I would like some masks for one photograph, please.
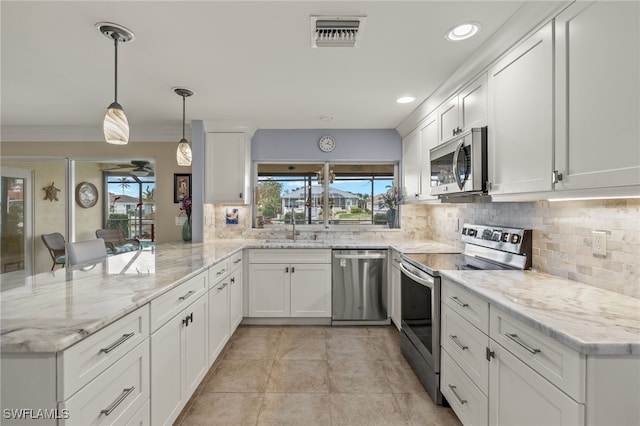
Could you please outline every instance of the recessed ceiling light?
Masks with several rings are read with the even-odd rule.
[[[397,99],[396,100],[397,103],[404,104],[413,102],[417,99],[415,97],[409,96],[404,96],[406,97],[401,97]]]
[[[335,117],[331,115],[326,114],[322,114],[318,116],[318,119],[325,122],[333,120]]]
[[[480,30],[481,26],[478,22],[468,22],[459,25],[455,27],[450,30],[445,34],[445,38],[450,41],[458,41],[467,39],[473,36]]]

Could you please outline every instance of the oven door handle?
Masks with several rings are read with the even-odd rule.
[[[336,254],[334,255],[335,259],[351,259],[362,260],[383,259],[387,257],[387,255],[386,254],[378,253],[379,254],[375,253],[371,254],[355,254],[351,255],[347,254]]]
[[[402,272],[403,273],[413,280],[422,285],[428,287],[432,289],[434,288],[434,280],[431,278],[422,277],[417,275],[410,271],[405,267],[403,263],[400,263],[400,268]]]

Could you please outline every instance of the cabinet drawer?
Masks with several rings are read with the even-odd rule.
[[[252,263],[331,263],[331,249],[251,249],[249,252],[249,262]]]
[[[490,337],[528,365],[538,373],[569,395],[578,402],[585,402],[585,386],[584,379],[586,372],[586,361],[584,356],[516,319],[497,308],[491,307],[491,324]]]
[[[207,279],[207,272],[203,272],[181,284],[150,302],[150,311],[151,323],[150,332],[152,333],[169,320],[194,301],[207,292],[208,288]]]
[[[208,275],[208,290],[214,287],[218,284],[220,280],[225,278],[229,274],[230,270],[230,264],[228,259],[225,259],[209,268]]]
[[[147,304],[74,345],[61,353],[57,359],[59,373],[61,377],[58,381],[58,392],[60,400],[65,400],[101,373],[134,347],[149,336],[149,308]]]
[[[445,278],[442,278],[442,301],[460,315],[484,333],[488,335],[489,327],[489,304],[460,286]]]
[[[460,368],[444,350],[442,356],[441,385],[441,391],[463,424],[468,425],[488,425],[488,399]]]
[[[146,426],[150,425],[150,400],[147,400],[143,406],[134,415],[126,424],[128,426]]]
[[[243,252],[241,251],[239,252],[234,254],[228,258],[229,266],[229,270],[234,270],[242,266],[243,256]]]
[[[486,358],[486,349],[488,346],[488,336],[476,328],[472,326],[458,314],[452,310],[449,306],[445,305],[443,311],[441,334],[442,346],[486,396],[488,393],[488,386],[489,364]]]
[[[67,409],[70,417],[62,422],[63,425],[99,425],[126,424],[149,399],[149,347],[148,340],[145,340],[107,370],[97,377],[80,391],[66,401],[60,404],[62,408]]]

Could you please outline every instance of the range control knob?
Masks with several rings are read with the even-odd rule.
[[[520,235],[516,234],[511,234],[511,241],[509,241],[513,244],[517,244],[519,243],[521,238]]]

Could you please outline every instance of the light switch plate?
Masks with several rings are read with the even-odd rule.
[[[592,252],[593,256],[600,257],[606,257],[606,231],[592,231]]]

